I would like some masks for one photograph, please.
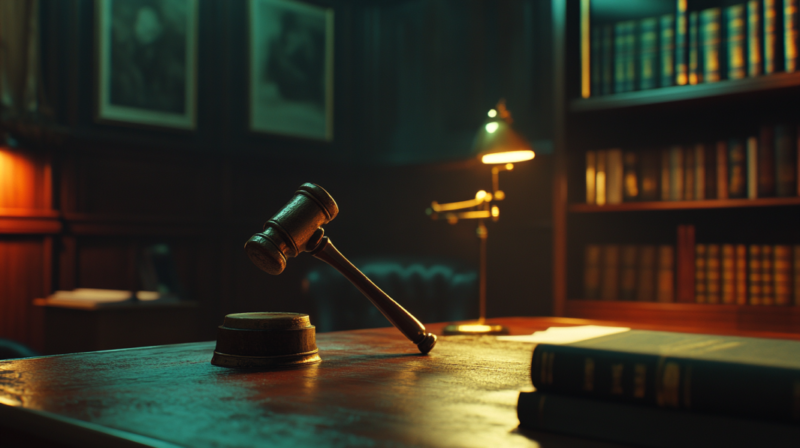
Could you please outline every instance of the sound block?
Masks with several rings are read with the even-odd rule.
[[[222,326],[218,327],[218,335],[216,347],[211,362],[215,366],[238,368],[257,368],[295,366],[320,362],[315,336],[315,327],[311,325],[308,314],[255,312],[249,313],[228,314],[225,318]]]

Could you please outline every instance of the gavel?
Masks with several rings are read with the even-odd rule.
[[[273,275],[278,275],[285,269],[288,258],[295,257],[302,252],[309,252],[315,257],[327,263],[337,270],[371,301],[374,306],[407,338],[414,343],[424,355],[434,347],[437,339],[435,335],[426,331],[425,327],[411,314],[377,286],[365,275],[343,256],[324,233],[322,226],[333,220],[338,214],[338,206],[329,193],[320,186],[310,183],[305,183],[299,187],[292,198],[281,210],[265,223],[261,232],[254,235],[245,243],[245,249],[252,262],[262,270]]]

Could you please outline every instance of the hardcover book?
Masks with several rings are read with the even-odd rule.
[[[703,81],[702,76],[702,69],[700,63],[700,54],[701,50],[700,45],[700,35],[699,12],[690,12],[688,16],[688,32],[689,36],[688,49],[688,78],[689,84],[697,84]]]
[[[773,279],[773,264],[773,247],[770,245],[761,245],[761,305],[774,305],[775,301]]]
[[[598,245],[587,245],[585,249],[584,287],[584,294],[586,299],[597,299],[600,295],[600,281],[601,247]]]
[[[639,178],[640,184],[640,199],[644,201],[654,201],[659,199],[659,178],[660,176],[659,157],[658,151],[648,150],[641,152],[640,157],[641,161],[640,166],[640,174]]]
[[[623,195],[623,155],[621,149],[611,149],[606,151],[606,203],[611,204],[617,204],[622,203]]]
[[[706,303],[708,302],[706,274],[707,245],[703,244],[697,244],[695,251],[695,299],[696,303]]]
[[[602,94],[607,95],[613,93],[615,68],[614,61],[614,27],[611,25],[605,25],[602,29]]]
[[[721,246],[721,273],[722,277],[721,286],[721,298],[723,304],[736,304],[736,289],[735,276],[736,272],[735,261],[735,252],[734,245],[730,244],[725,244]]]
[[[763,59],[764,65],[763,74],[771,74],[778,71],[777,61],[778,53],[778,36],[777,27],[778,23],[777,4],[780,0],[763,0]]]
[[[714,304],[719,304],[721,301],[721,268],[720,245],[716,244],[709,244],[707,247],[706,274],[706,278],[707,284],[706,289],[708,298],[707,303]]]
[[[747,284],[748,280],[747,275],[747,246],[743,244],[737,244],[735,247],[735,303],[739,305],[746,305],[748,302],[748,295]]]
[[[757,245],[750,245],[748,252],[748,301],[750,305],[762,305],[762,279],[761,275],[762,271],[761,264],[761,246]]]
[[[683,200],[684,186],[684,152],[682,146],[676,145],[669,148],[669,200],[676,201]]]
[[[795,128],[781,124],[774,127],[775,135],[775,192],[777,197],[787,197],[796,195],[797,179],[797,157],[798,147],[795,132]]]
[[[595,151],[586,151],[586,203],[592,205],[596,204],[596,181],[597,155]]]
[[[607,197],[606,194],[607,177],[606,166],[606,150],[600,150],[596,152],[596,170],[595,193],[595,203],[599,206],[605,205]]]
[[[638,71],[639,89],[643,90],[657,87],[657,61],[659,56],[657,51],[658,35],[658,22],[656,18],[647,18],[639,22],[640,37]]]
[[[705,171],[704,170],[705,181],[705,199],[718,199],[717,186],[717,173],[718,169],[717,164],[717,155],[716,153],[717,149],[715,144],[704,145]]]
[[[762,11],[759,0],[750,0],[747,4],[747,70],[748,76],[753,77],[761,75],[763,70],[762,45],[762,34],[763,30],[761,18],[762,16]]]
[[[663,245],[658,247],[657,299],[658,302],[674,302],[675,298],[675,294],[674,255],[674,250],[673,246]]]
[[[688,28],[687,5],[687,0],[678,0],[678,6],[676,14],[675,41],[675,59],[676,85],[686,85],[688,82]]]
[[[666,201],[670,200],[671,183],[670,166],[671,166],[670,159],[670,148],[665,148],[660,151],[661,160],[660,165],[661,169],[660,180],[660,196],[662,201]]]
[[[659,42],[660,64],[659,62],[660,76],[660,81],[659,86],[664,87],[675,85],[675,17],[672,13],[660,16],[659,23],[660,35]]]
[[[783,33],[784,43],[783,47],[784,53],[784,71],[789,72],[793,72],[797,70],[798,66],[798,5],[798,0],[783,0]]]
[[[758,147],[750,150],[748,155],[750,160],[757,160],[755,166],[751,163],[749,167],[750,169],[749,183],[753,184],[757,184],[757,196],[748,196],[753,197],[771,197],[775,196],[775,145],[776,143],[774,126],[769,125],[763,125],[760,130],[760,138],[758,142]]]
[[[651,302],[655,300],[656,256],[656,247],[651,245],[640,246],[639,253],[638,271],[636,280],[637,284],[636,299],[639,301]]]
[[[740,79],[745,77],[747,70],[745,56],[745,6],[744,4],[730,6],[725,9],[725,17],[727,44],[727,79]]]
[[[745,198],[747,195],[747,179],[746,175],[747,161],[745,145],[743,141],[739,139],[730,139],[728,146],[728,193],[727,198]]]
[[[598,96],[602,95],[602,58],[603,54],[602,47],[603,39],[602,28],[591,28],[590,59],[590,70],[591,88],[590,92],[591,96]]]
[[[720,62],[721,28],[720,24],[721,18],[721,8],[710,8],[700,12],[699,25],[700,43],[700,47],[702,51],[702,82],[716,82],[720,80]]]
[[[729,188],[728,183],[729,176],[728,171],[728,144],[724,141],[719,141],[716,145],[716,190],[718,199],[728,199]]]
[[[693,199],[698,200],[705,199],[706,185],[706,167],[705,154],[706,152],[705,145],[701,144],[696,144],[693,149],[694,153],[693,157],[694,161],[694,170],[693,168],[694,178],[693,182],[694,186]]]
[[[773,288],[776,305],[785,306],[792,304],[791,273],[791,246],[785,245],[776,245],[773,249]]]
[[[639,199],[639,191],[637,170],[638,164],[638,154],[633,151],[625,151],[623,155],[623,200],[627,202],[635,201]]]
[[[621,251],[622,265],[620,283],[620,300],[634,300],[636,297],[636,279],[637,249],[635,245],[623,245]]]
[[[694,155],[695,157],[695,151],[693,146],[687,146],[683,148],[684,170],[684,187],[682,195],[683,200],[692,200],[696,199],[694,195],[695,191],[695,171],[694,173],[695,165]]]
[[[618,300],[620,293],[619,284],[620,274],[619,276],[620,260],[620,245],[605,245],[602,247],[601,284],[600,298],[603,300]]]
[[[626,68],[627,64],[627,22],[619,22],[614,24],[614,93],[626,92],[627,82],[626,76],[627,72]]]

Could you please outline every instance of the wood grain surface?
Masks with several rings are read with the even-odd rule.
[[[516,402],[520,390],[533,390],[529,373],[533,344],[495,341],[494,337],[445,336],[431,353],[423,356],[395,328],[317,334],[322,360],[320,364],[294,370],[244,371],[211,366],[210,361],[215,342],[196,343],[73,354],[0,362],[0,426],[8,441],[21,443],[58,441],[59,446],[190,446],[194,447],[313,446],[371,447],[376,446],[520,447],[611,446],[554,435],[525,432],[517,429]],[[513,333],[526,333],[549,326],[546,319],[514,319],[495,320],[511,327]],[[440,332],[442,324],[433,324],[430,329]]]

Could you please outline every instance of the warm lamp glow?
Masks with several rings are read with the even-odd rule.
[[[469,332],[481,333],[484,332],[491,331],[493,327],[488,325],[482,325],[474,324],[472,325],[459,325],[459,330],[466,333]]]
[[[492,206],[491,213],[492,217],[499,217],[500,212],[499,211],[499,207],[495,206]]]
[[[494,109],[490,109],[488,112],[488,116],[491,118],[493,118],[497,116],[497,111]]]
[[[475,198],[478,200],[483,200],[486,196],[487,192],[485,190],[481,190],[477,192]]]
[[[485,125],[485,128],[488,133],[493,133],[498,129],[499,125],[497,122],[490,122]]]
[[[510,151],[498,153],[484,154],[481,159],[484,164],[502,164],[525,161],[533,159],[535,155],[534,151],[530,150],[520,150],[516,151]]]

